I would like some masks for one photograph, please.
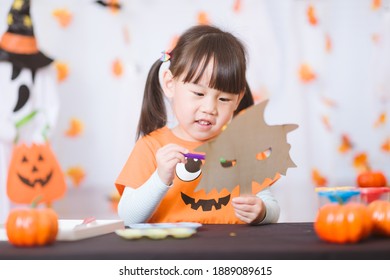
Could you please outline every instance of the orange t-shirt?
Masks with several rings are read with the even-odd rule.
[[[239,187],[237,186],[231,193],[225,189],[218,193],[215,189],[208,193],[203,190],[194,191],[201,178],[201,163],[195,160],[189,159],[187,165],[181,164],[177,164],[175,178],[172,185],[152,215],[147,222],[155,223],[158,222],[196,222],[204,224],[233,224],[244,223],[235,216],[231,201],[232,198],[239,195]],[[157,166],[155,155],[158,149],[170,143],[175,143],[184,147],[191,151],[203,143],[201,142],[192,142],[183,140],[175,136],[168,127],[164,127],[153,132],[137,141],[134,148],[115,183],[118,191],[122,196],[125,186],[137,188],[144,184],[156,170]],[[254,182],[252,186],[253,193],[256,193],[275,182],[280,177],[279,175],[273,180],[269,180],[261,185]]]

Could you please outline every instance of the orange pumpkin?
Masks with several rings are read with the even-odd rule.
[[[357,178],[357,185],[362,188],[367,187],[382,187],[387,185],[387,181],[385,176],[384,175],[381,171],[373,171],[369,170],[359,174]]]
[[[25,144],[20,144],[14,147],[8,173],[7,190],[7,194],[12,202],[19,203],[29,204],[32,200],[38,196],[42,197],[41,202],[49,203],[63,196],[66,190],[66,184],[64,175],[57,161],[55,156],[50,147],[49,143],[43,144],[33,144],[29,146]]]
[[[55,211],[50,208],[45,208],[39,209],[35,208],[27,209],[13,209],[9,214],[6,223],[6,230],[9,242],[15,246],[26,247],[47,245],[53,243],[56,239],[58,231],[58,217]]]
[[[343,205],[335,204],[327,204],[321,207],[318,212],[314,224],[315,231],[319,238],[330,243],[356,243],[366,238],[371,234],[372,228],[372,221],[367,207],[363,204],[351,202]]]
[[[368,205],[368,206],[371,216],[371,218],[373,222],[373,232],[377,234],[386,236],[390,236],[390,202],[388,201],[377,200],[372,202]]]

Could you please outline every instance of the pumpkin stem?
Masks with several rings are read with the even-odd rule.
[[[40,201],[41,201],[43,197],[42,195],[38,195],[38,196],[34,198],[31,204],[31,208],[36,208],[38,206],[39,202]]]

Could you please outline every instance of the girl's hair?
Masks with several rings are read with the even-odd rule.
[[[254,104],[253,97],[246,79],[246,50],[242,43],[234,36],[231,33],[223,31],[216,27],[205,25],[198,25],[187,30],[179,39],[175,47],[170,53],[170,64],[169,69],[174,77],[178,77],[185,73],[183,83],[190,82],[195,83],[199,82],[210,61],[213,63],[213,72],[210,79],[209,87],[218,90],[234,94],[238,94],[244,91],[246,92],[234,114],[235,115],[242,110]],[[140,118],[137,130],[137,139],[141,136],[146,135],[157,129],[165,126],[167,122],[167,116],[163,91],[159,81],[159,69],[163,62],[159,59],[152,65],[147,78],[144,94]]]

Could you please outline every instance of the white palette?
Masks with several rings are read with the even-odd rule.
[[[122,220],[96,220],[90,223],[86,224],[82,224],[84,220],[72,219],[59,219],[59,231],[56,240],[61,241],[72,241],[84,239],[106,234],[114,232],[119,229],[125,229],[124,224]],[[0,241],[8,241],[6,230],[2,224],[0,227]]]

